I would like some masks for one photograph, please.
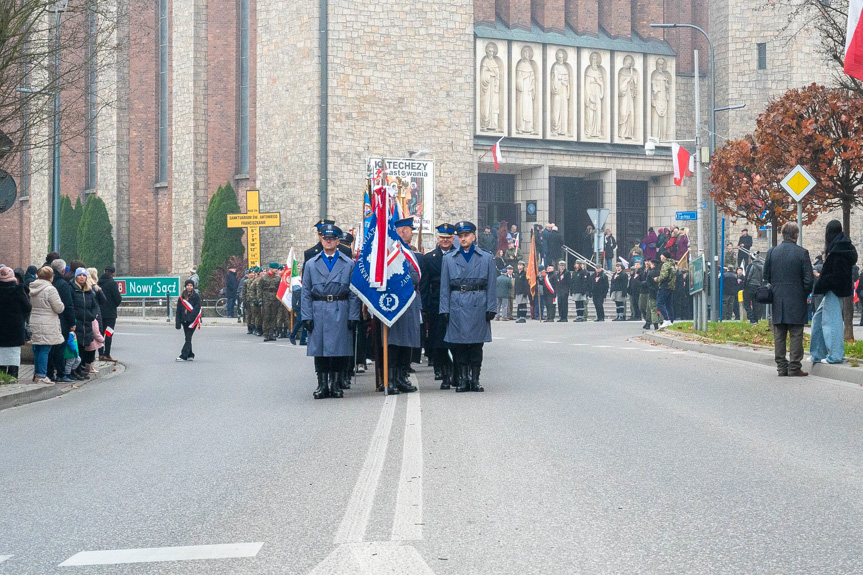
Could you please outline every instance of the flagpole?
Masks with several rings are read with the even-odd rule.
[[[388,391],[388,328],[385,323],[381,322],[383,331],[383,340],[382,344],[383,348],[383,370],[384,397],[386,398]]]
[[[389,189],[387,179],[386,159],[382,155],[381,160],[381,175],[384,194],[384,217],[386,218],[385,237],[378,240],[384,242],[384,247],[386,245],[390,214],[389,207]],[[383,389],[385,401],[388,394],[388,377],[389,373],[388,354],[388,326],[381,321],[383,332],[382,344],[383,348]],[[388,250],[385,250],[384,284],[386,284],[387,275],[386,272],[386,259],[388,256]]]

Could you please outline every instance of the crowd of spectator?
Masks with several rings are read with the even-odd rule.
[[[72,382],[89,379],[90,374],[98,373],[95,363],[97,353],[102,361],[114,361],[110,354],[113,329],[115,325],[121,297],[113,275],[115,271],[113,267],[106,267],[100,278],[95,268],[87,268],[81,260],[63,261],[57,252],[51,252],[41,266],[31,265],[25,270],[0,264],[0,371],[18,379],[22,346],[31,344],[35,369],[32,381],[46,384]]]

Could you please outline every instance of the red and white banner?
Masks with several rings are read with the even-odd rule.
[[[846,32],[846,40],[844,64],[844,72],[848,75],[853,77],[859,80],[863,80],[863,23],[861,23],[861,12],[863,12],[863,0],[850,0],[848,12],[848,20]]]
[[[690,169],[690,154],[687,150],[676,143],[672,143],[672,153],[674,177],[674,184],[678,186],[682,186],[685,177],[693,175]]]
[[[107,326],[105,329],[105,337],[112,337],[114,332],[114,330],[111,326]]]
[[[492,146],[491,151],[494,160],[494,164],[495,170],[498,170],[500,164],[503,160],[502,158],[500,144],[503,138],[501,138]]]
[[[552,301],[556,304],[557,300],[555,293],[555,291],[550,281],[548,274],[547,273],[544,277],[544,285],[546,289],[550,293],[555,296]]]

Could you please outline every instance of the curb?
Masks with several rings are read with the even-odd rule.
[[[73,384],[67,384],[61,385],[55,384],[51,385],[43,384],[26,384],[28,388],[16,393],[11,393],[0,396],[0,411],[11,408],[22,406],[28,404],[61,396],[75,389],[79,389],[89,383],[110,379],[125,372],[125,365],[118,362],[114,371],[83,381],[77,381]]]
[[[682,339],[664,334],[648,333],[646,332],[639,337],[652,342],[684,350],[707,354],[719,357],[755,363],[775,368],[775,362],[771,348],[763,347],[752,347],[744,345],[715,344]],[[808,371],[811,375],[852,384],[863,387],[863,369],[850,367],[845,365],[817,364],[811,364],[804,359],[803,369]]]

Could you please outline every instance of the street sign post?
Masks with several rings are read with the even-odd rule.
[[[677,211],[675,218],[678,221],[693,221],[697,220],[697,211]]]
[[[121,297],[150,298],[165,298],[169,296],[175,297],[179,295],[180,291],[180,277],[131,277],[119,278],[114,278],[117,284]]]
[[[600,253],[603,251],[603,236],[602,229],[608,217],[610,210],[606,208],[592,208],[586,210],[595,230],[595,244],[594,249],[596,256],[596,260],[597,264],[602,265]]]
[[[227,228],[247,228],[247,250],[249,267],[260,266],[260,227],[280,227],[280,212],[263,213],[259,212],[259,190],[247,190],[246,195],[246,213],[236,214],[228,214],[227,219]]]
[[[689,293],[693,296],[693,309],[694,327],[696,331],[706,331],[708,326],[708,320],[706,300],[706,293],[704,292],[705,268],[703,255],[699,255],[690,262],[690,286]]]
[[[802,241],[803,237],[802,230],[802,199],[816,184],[815,178],[808,173],[799,163],[780,183],[781,185],[797,203],[798,226],[800,230],[798,238],[798,244],[802,246]]]

